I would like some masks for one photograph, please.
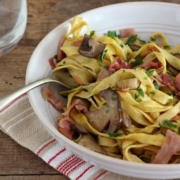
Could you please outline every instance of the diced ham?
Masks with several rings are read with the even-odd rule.
[[[51,103],[57,110],[61,111],[65,106],[64,102],[60,99],[56,97],[55,96],[54,91],[48,87],[47,87],[43,89],[41,93],[42,93],[43,98]]]
[[[173,117],[170,121],[175,121],[180,119],[180,113],[177,114],[177,115]]]
[[[180,72],[175,78],[174,85],[175,83],[175,88],[180,91]]]
[[[66,38],[64,37],[66,36],[62,36],[59,43],[58,47],[58,51],[57,60],[60,62],[62,59],[66,57],[65,53],[61,50],[61,46],[62,47],[64,43]]]
[[[67,117],[63,117],[63,118],[59,120],[58,125],[58,129],[60,133],[61,131],[61,135],[62,134],[67,137],[67,138],[72,139],[72,137],[74,133],[74,129],[72,128],[71,128],[73,124],[73,122]]]
[[[55,62],[54,57],[53,57],[49,59],[49,63],[52,69],[54,69],[56,66],[56,62],[55,64],[54,60]]]
[[[166,135],[165,140],[161,148],[157,154],[153,162],[153,163],[158,164],[168,164],[173,155],[174,155],[178,152],[180,151],[180,136],[178,135],[174,132],[170,130],[167,130],[167,131]]]
[[[120,35],[122,38],[125,37],[131,37],[131,36],[136,34],[135,30],[133,29],[135,28],[129,28],[125,29],[121,29],[120,31]]]
[[[74,81],[78,84],[87,84],[79,77],[81,76],[73,75],[73,77]]]
[[[74,127],[76,123],[71,119],[70,114],[74,108],[79,111],[87,112],[89,107],[88,103],[84,100],[80,99],[75,99],[72,103],[72,104],[68,110],[61,114],[59,118],[57,119],[59,120],[58,123],[58,128],[61,133],[65,136],[70,139],[72,139],[72,137],[75,131],[75,128]]]
[[[115,58],[113,63],[109,65],[109,71],[110,73],[114,73],[116,71],[120,69],[131,69],[132,67],[132,65],[127,62],[123,59],[119,57],[117,57]]]
[[[154,69],[158,70],[160,67],[162,70],[162,63],[157,59],[153,59],[155,60],[149,61],[144,62],[143,66],[142,66],[145,70]]]
[[[162,84],[166,86],[169,85],[174,85],[174,79],[167,74],[161,74],[160,77],[162,81],[161,82]]]

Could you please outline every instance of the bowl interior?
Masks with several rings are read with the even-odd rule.
[[[147,40],[153,32],[161,32],[165,34],[171,45],[176,46],[180,41],[180,6],[175,4],[155,2],[135,2],[133,3],[123,3],[107,6],[89,11],[77,16],[83,17],[83,19],[89,23],[91,30],[95,30],[100,35],[105,33],[109,30],[118,30],[125,28],[134,28],[141,39]],[[58,93],[61,89],[59,85],[51,83],[52,84],[47,84],[30,91],[28,95],[31,105],[42,123],[51,134],[62,144],[69,150],[79,156],[83,159],[100,167],[119,174],[141,178],[163,179],[178,178],[180,177],[180,170],[179,172],[180,165],[158,165],[134,163],[116,159],[95,153],[80,146],[71,141],[62,135],[57,131],[56,118],[59,114],[51,105],[43,100],[41,96],[41,91],[45,86],[49,86]],[[71,27],[72,18],[71,18],[54,29],[41,41],[33,53],[28,65],[26,77],[26,85],[36,80],[48,77],[51,73],[51,69],[48,62],[49,58],[57,54],[57,49],[60,37],[68,32]]]

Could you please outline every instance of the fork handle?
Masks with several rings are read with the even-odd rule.
[[[10,93],[10,94],[0,98],[0,112],[12,102],[22,95],[31,90],[43,84],[45,84],[51,82],[57,82],[57,81],[53,79],[50,76],[49,78],[45,78],[45,79],[38,80],[25,86],[18,90],[12,93]]]

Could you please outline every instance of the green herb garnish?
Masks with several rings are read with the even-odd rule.
[[[162,121],[159,125],[161,127],[165,127],[174,131],[178,133],[179,135],[180,133],[180,127],[176,124],[168,120],[166,120]]]
[[[155,70],[156,69],[151,69],[147,71],[146,72],[146,73],[148,76],[149,77],[152,75]]]
[[[54,58],[55,59],[57,60],[58,56],[59,55],[55,55]]]
[[[129,44],[129,46],[134,44],[137,39],[137,35],[131,35],[133,36],[129,37],[126,43],[128,46]]]
[[[113,101],[117,101],[117,98],[116,97],[112,97],[111,100]]]
[[[109,109],[107,109],[106,112],[107,113],[111,110]]]
[[[153,91],[149,93],[153,96],[155,95],[155,92]]]
[[[141,44],[146,44],[146,41],[142,40],[139,40]]]
[[[142,59],[140,55],[138,55],[135,59],[135,60],[132,64],[133,66],[137,66],[143,63]]]
[[[135,94],[134,99],[137,100],[139,96],[140,95]]]
[[[173,100],[174,99],[168,99],[168,103],[171,103]]]
[[[119,133],[116,133],[108,132],[109,137],[115,137],[113,138],[121,136],[123,134]]]
[[[120,38],[120,35],[117,35],[116,31],[108,31],[106,35],[109,37],[112,37],[110,38],[115,39],[115,37]]]
[[[105,68],[108,72],[109,68],[108,66],[104,66],[104,70]]]
[[[140,96],[143,97],[144,97],[144,91],[140,88],[137,89],[137,90]]]
[[[172,48],[169,46],[169,45],[164,45],[164,49]]]
[[[152,41],[156,41],[156,37],[150,37],[151,42]]]
[[[90,36],[93,36],[95,33],[95,31],[93,30],[90,32]]]
[[[106,53],[107,53],[107,49],[103,51],[100,56],[100,61],[102,62]]]
[[[157,88],[159,90],[160,87],[158,83],[156,82],[153,83],[156,90]]]
[[[66,64],[66,61],[63,61],[63,64]]]
[[[120,47],[123,48],[125,46],[122,44],[120,44]]]

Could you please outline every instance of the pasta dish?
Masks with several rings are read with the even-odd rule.
[[[65,36],[61,38],[58,49],[58,54],[50,59],[50,63],[53,73],[57,73],[62,78],[62,82],[73,88],[59,92],[59,94],[67,99],[66,101],[56,97],[51,89],[47,87],[42,92],[42,96],[47,100],[58,110],[62,112],[57,119],[57,125],[59,132],[76,143],[94,151],[105,155],[120,159],[134,162],[145,163],[168,164],[180,162],[180,79],[180,44],[172,48],[164,34],[159,32],[152,33],[147,41],[142,40],[137,34],[133,28],[119,30],[119,32],[111,30],[101,36],[97,35],[95,30],[91,30],[88,23],[80,17],[74,17],[71,29]]]

